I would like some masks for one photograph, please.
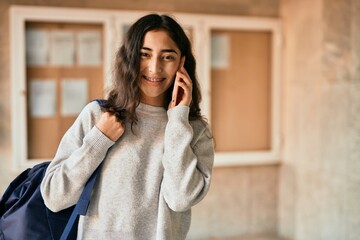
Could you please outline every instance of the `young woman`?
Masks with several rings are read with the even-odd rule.
[[[210,184],[214,153],[212,136],[208,127],[201,115],[199,104],[201,97],[195,71],[196,65],[189,40],[180,25],[170,17],[165,15],[150,14],[141,18],[131,26],[116,56],[113,87],[109,93],[106,103],[101,106],[95,101],[88,104],[82,111],[73,125],[63,137],[55,157],[49,166],[41,186],[41,190],[45,203],[49,209],[56,212],[75,204],[87,180],[98,166],[103,162],[98,181],[95,185],[87,215],[79,220],[78,239],[171,239],[185,239],[190,226],[191,214],[191,207],[201,201],[207,193]]]

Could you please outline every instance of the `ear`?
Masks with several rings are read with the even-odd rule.
[[[179,69],[177,70],[179,70],[184,66],[185,60],[185,56],[182,56],[180,60]]]

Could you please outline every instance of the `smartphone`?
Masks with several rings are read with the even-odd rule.
[[[179,87],[177,83],[175,83],[174,88],[173,95],[173,99],[176,100],[172,103],[174,103],[174,106],[176,106],[181,102],[184,92],[184,90],[180,87]],[[180,80],[181,82],[181,79]]]
[[[178,85],[178,81],[175,80],[173,91],[172,98],[172,106],[174,107],[178,105],[181,101],[184,93],[184,90]],[[179,67],[179,71],[184,65],[185,59],[185,56],[184,55],[181,59]],[[182,79],[179,79],[179,81],[182,81]]]

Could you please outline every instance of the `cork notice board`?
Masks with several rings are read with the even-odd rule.
[[[28,159],[52,159],[64,134],[73,123],[83,107],[92,99],[103,98],[104,81],[103,56],[103,28],[101,24],[86,24],[31,22],[26,22],[26,29],[26,52],[27,56],[26,72],[27,94],[27,123]]]
[[[269,150],[271,147],[271,55],[271,32],[265,32],[216,30],[211,33],[219,38],[221,41],[225,42],[221,48],[217,50],[219,55],[223,54],[225,56],[213,56],[216,62],[211,71],[211,87],[212,91],[211,100],[211,123],[216,145],[217,152],[230,151],[248,151]],[[226,59],[219,62],[219,57]]]

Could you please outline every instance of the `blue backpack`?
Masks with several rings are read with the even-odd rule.
[[[57,240],[76,239],[77,235],[77,227],[79,215],[85,215],[90,200],[92,189],[96,180],[100,167],[97,168],[88,181],[76,205],[55,213],[50,210],[45,206],[40,190],[40,185],[46,170],[50,162],[44,162],[24,171],[11,182],[0,200],[0,240]]]
[[[59,240],[76,239],[77,235],[77,228],[79,215],[85,215],[89,204],[92,190],[102,164],[97,168],[87,182],[81,195],[76,205],[55,213],[48,209],[45,205],[40,190],[40,185],[50,162],[45,162],[37,165],[24,171],[11,182],[0,200],[0,240]],[[95,100],[100,104],[104,103],[104,100]]]

